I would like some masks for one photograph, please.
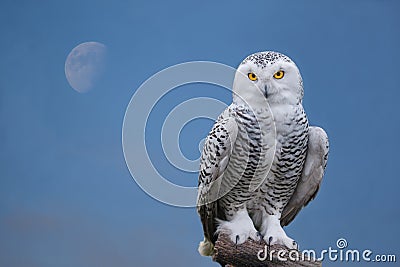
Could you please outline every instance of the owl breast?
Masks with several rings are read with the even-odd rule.
[[[268,214],[272,214],[281,213],[292,195],[296,187],[302,172],[306,156],[308,137],[308,121],[302,105],[288,105],[286,106],[271,107],[274,118],[276,130],[276,146],[275,155],[269,172],[265,181],[256,193],[257,195],[249,205],[251,207],[260,207],[260,204]]]
[[[291,106],[287,107],[280,107],[272,111],[267,109],[257,110],[253,113],[246,110],[238,109],[229,110],[237,118],[238,134],[229,163],[225,172],[222,187],[232,189],[220,201],[220,206],[225,208],[225,215],[229,218],[245,205],[250,213],[264,209],[267,213],[274,214],[283,210],[294,190],[301,174],[306,154],[308,125],[306,116],[301,106]]]

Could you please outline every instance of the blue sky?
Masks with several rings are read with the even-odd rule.
[[[351,248],[370,249],[377,253],[396,253],[400,252],[398,222],[400,218],[398,161],[400,120],[398,108],[399,90],[398,81],[400,5],[397,1],[326,1],[322,3],[311,1],[263,1],[249,2],[217,1],[211,2],[166,1],[161,3],[150,1],[1,1],[0,8],[1,49],[0,72],[0,266],[210,266],[217,266],[207,258],[198,256],[197,247],[203,233],[195,209],[171,207],[149,197],[136,185],[125,164],[121,142],[122,124],[125,110],[136,89],[150,76],[171,65],[194,60],[210,60],[236,67],[244,57],[256,51],[277,50],[290,56],[298,65],[303,77],[305,89],[304,105],[311,124],[323,126],[330,136],[331,150],[326,176],[318,196],[287,229],[288,234],[296,239],[302,248],[321,250],[333,246],[339,237],[346,238]],[[85,41],[103,42],[108,48],[108,63],[100,84],[88,93],[80,94],[69,86],[64,73],[65,59],[72,48]],[[207,133],[210,122],[200,120],[187,125],[181,136],[182,149],[190,158],[198,154],[198,141]],[[190,85],[182,99],[198,96],[214,97],[226,103],[230,103],[230,95],[212,86]],[[180,101],[178,90],[174,97],[166,98],[160,112],[166,112]],[[197,174],[187,174],[175,179],[183,184],[196,185]],[[154,159],[167,175],[174,173],[160,154]],[[155,133],[151,140],[154,151],[159,150],[159,137]],[[155,125],[162,123],[162,119],[154,120]],[[335,266],[328,261],[324,266]]]

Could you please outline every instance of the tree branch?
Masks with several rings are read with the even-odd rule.
[[[222,266],[240,267],[244,266],[249,267],[267,266],[268,267],[294,266],[313,267],[321,267],[322,263],[306,256],[305,254],[304,260],[301,252],[294,250],[290,251],[286,247],[278,245],[274,245],[270,247],[263,241],[257,242],[249,239],[245,243],[238,245],[234,245],[226,234],[220,233],[215,245],[215,253],[212,259],[217,262]],[[257,258],[261,256],[261,260]],[[263,260],[264,256],[266,260]],[[294,261],[291,259],[297,259]]]

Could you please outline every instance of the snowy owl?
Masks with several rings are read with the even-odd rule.
[[[304,92],[302,78],[296,65],[289,57],[277,52],[268,51],[253,54],[244,59],[237,69],[233,84],[233,101],[217,119],[204,144],[201,158],[197,204],[197,210],[200,216],[204,232],[204,241],[200,242],[199,249],[200,254],[206,256],[212,255],[215,242],[220,232],[228,234],[233,243],[240,244],[248,239],[259,240],[264,239],[269,245],[280,244],[292,249],[298,249],[297,243],[286,234],[282,227],[288,225],[303,207],[309,203],[317,194],[326,166],[329,147],[327,135],[322,128],[309,126],[302,102]]]

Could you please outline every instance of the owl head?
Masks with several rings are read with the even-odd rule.
[[[233,85],[233,91],[234,95],[233,100],[237,103],[245,103],[254,107],[260,105],[265,106],[266,101],[270,104],[300,104],[304,95],[302,79],[299,71],[295,63],[289,57],[277,52],[267,51],[265,52],[260,52],[250,55],[244,59],[237,69]]]

